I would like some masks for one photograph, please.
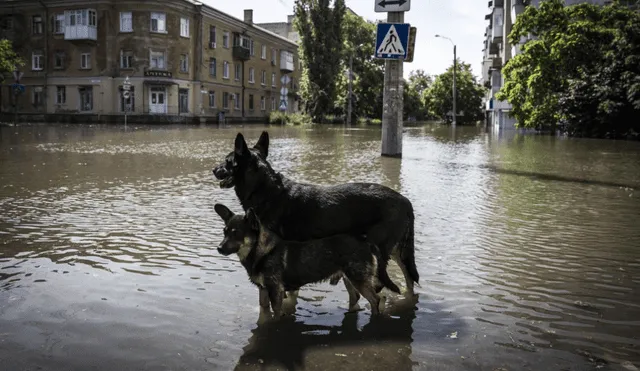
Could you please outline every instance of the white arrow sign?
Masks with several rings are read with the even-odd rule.
[[[410,0],[375,0],[375,9],[374,7],[375,12],[405,12],[410,10]]]

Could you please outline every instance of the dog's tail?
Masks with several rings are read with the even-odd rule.
[[[400,294],[401,292],[397,285],[392,281],[388,275],[387,268],[387,261],[383,258],[380,250],[376,244],[370,243],[371,249],[377,260],[377,273],[378,279],[383,286],[396,293]],[[375,291],[379,293],[382,289],[382,287],[377,287]]]
[[[415,218],[412,210],[411,210],[407,228],[404,235],[400,249],[401,260],[407,269],[410,277],[415,283],[419,285],[419,273],[418,273],[415,261],[415,251],[414,228]]]

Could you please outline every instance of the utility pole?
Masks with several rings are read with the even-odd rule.
[[[456,46],[454,42],[448,37],[442,35],[436,34],[435,37],[439,38],[443,38],[449,40],[453,46],[453,72],[452,95],[453,99],[452,104],[452,126],[456,126],[457,122],[456,96],[456,77],[457,65]]]
[[[352,93],[353,71],[353,50],[350,55],[349,65],[349,69],[348,92],[348,103],[347,122],[347,126],[351,126],[352,124],[352,99],[353,101]]]
[[[403,105],[402,83],[403,71],[403,60],[393,60],[389,59],[385,61],[385,68],[383,98],[382,131],[382,141],[381,152],[382,156],[391,157],[402,157]],[[387,23],[404,23],[404,12],[389,12],[387,18]]]

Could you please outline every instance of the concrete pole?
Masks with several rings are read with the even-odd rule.
[[[452,86],[453,92],[452,91],[453,97],[453,106],[452,115],[453,119],[452,126],[456,126],[457,119],[456,100],[456,74],[457,66],[456,49],[456,45],[454,45],[453,50],[454,59],[453,68],[453,88]]]
[[[403,72],[403,60],[385,60],[385,69],[383,99],[382,130],[382,138],[381,155],[387,157],[402,157],[403,103],[403,88],[402,84]],[[392,23],[404,23],[404,12],[388,12],[387,22]]]
[[[347,121],[347,126],[351,126],[352,122],[352,92],[353,70],[353,55],[351,52],[349,62],[349,70],[348,91],[348,104]]]

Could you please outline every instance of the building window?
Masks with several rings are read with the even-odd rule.
[[[181,54],[180,61],[180,72],[188,72],[188,55],[184,54]]]
[[[66,104],[66,87],[64,86],[57,86],[56,89],[56,104],[61,105]]]
[[[32,70],[37,71],[43,70],[44,64],[44,56],[42,51],[33,51],[32,54]]]
[[[216,58],[210,58],[209,67],[209,72],[210,76],[215,77],[217,76],[217,68],[216,64],[217,64]]]
[[[43,34],[44,25],[43,21],[42,16],[37,15],[32,17],[32,33],[35,35],[39,35]]]
[[[273,73],[271,75],[271,85],[272,87],[276,87],[276,75],[277,74]]]
[[[276,109],[276,104],[275,97],[271,97],[271,111],[275,111]]]
[[[65,52],[63,51],[56,51],[54,55],[54,68],[57,69],[64,69]]]
[[[187,113],[189,112],[188,107],[188,89],[179,89],[179,113]]]
[[[53,30],[54,34],[62,34],[64,33],[65,19],[65,15],[63,14],[57,14],[53,20]]]
[[[216,43],[217,39],[216,34],[216,26],[210,26],[209,29],[209,43],[210,48],[216,48]]]
[[[180,20],[180,36],[188,38],[189,36],[189,19],[187,18],[181,17]]]
[[[14,25],[12,16],[6,16],[0,23],[0,27],[2,30],[9,31],[13,30],[13,27]]]
[[[81,56],[81,64],[80,62],[81,69],[91,69],[91,54],[89,53],[82,53]]]
[[[240,95],[239,93],[235,93],[234,96],[234,108],[236,109],[240,109]]]
[[[35,108],[41,107],[44,103],[43,98],[43,87],[41,86],[34,86],[33,89],[32,99],[32,103]]]
[[[120,12],[120,32],[133,32],[132,12]]]
[[[96,27],[97,25],[97,16],[96,11],[90,10],[88,11],[89,19],[89,26],[93,26]]]
[[[264,96],[261,96],[260,101],[260,109],[263,111],[267,110],[266,109],[266,101]]]
[[[93,111],[93,87],[91,86],[78,87],[80,100],[79,105],[80,103],[79,111]]]
[[[164,13],[152,12],[151,15],[151,31],[154,32],[161,33],[165,33],[167,32],[166,25],[166,14]]]
[[[216,98],[215,91],[209,91],[209,107],[211,108],[215,108],[216,106]]]
[[[253,84],[255,82],[254,75],[254,68],[252,67],[250,68],[249,69],[249,78],[248,82]]]
[[[255,55],[254,42],[254,40],[250,40],[249,47],[250,51],[250,55],[253,56]]]
[[[125,99],[124,96],[124,91],[121,86],[120,88],[120,111],[123,112],[134,112],[135,110],[135,99],[134,86],[130,86],[129,94],[129,98]]]
[[[229,107],[228,100],[229,102],[229,93],[227,92],[223,92],[223,109],[228,109]]]
[[[225,48],[229,48],[229,33],[228,31],[224,31],[223,36],[223,47]]]
[[[254,110],[254,97],[251,93],[249,96],[249,100],[248,107],[249,105],[249,110]]]
[[[129,51],[121,50],[120,63],[120,67],[123,69],[129,69],[133,68],[133,51]]]
[[[225,79],[229,79],[229,63],[227,61],[223,61],[223,78]]]
[[[276,65],[277,52],[275,48],[272,48],[271,51],[271,61],[272,65]]]
[[[150,54],[150,68],[155,69],[165,69],[165,53],[163,52],[157,52],[151,51]]]
[[[266,60],[267,50],[267,49],[266,45],[262,45],[261,48],[261,59]]]
[[[264,70],[262,70],[261,77],[261,85],[265,86],[266,84],[266,71]]]
[[[240,80],[242,72],[242,65],[240,64],[235,64],[235,80],[238,81]]]

